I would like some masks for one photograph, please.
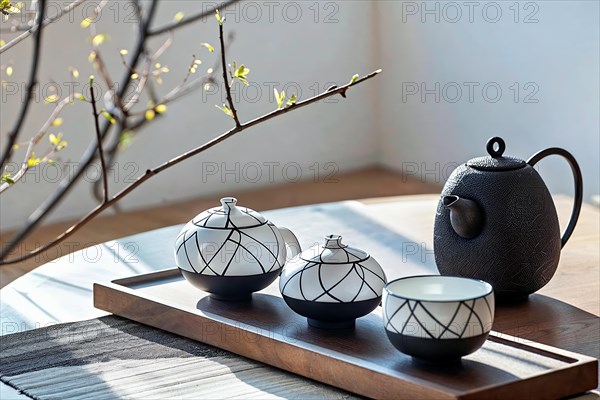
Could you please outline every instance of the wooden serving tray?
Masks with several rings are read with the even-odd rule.
[[[357,321],[354,330],[331,331],[309,327],[306,320],[289,309],[278,293],[276,282],[264,291],[254,294],[252,302],[238,303],[213,300],[206,293],[198,291],[184,280],[177,268],[94,285],[94,303],[95,307],[129,319],[209,344],[270,365],[365,396],[377,398],[433,398],[456,399],[489,398],[560,398],[580,393],[598,387],[598,361],[590,357],[492,332],[488,340],[480,350],[462,359],[460,363],[445,365],[422,364],[397,351],[388,340],[381,321],[381,307]]]

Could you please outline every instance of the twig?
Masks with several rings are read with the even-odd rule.
[[[224,32],[223,25],[222,21],[219,21],[219,35],[221,52],[221,56],[223,79],[223,83],[225,87],[227,100],[230,109],[232,113],[233,118],[235,122],[236,127],[240,127],[241,125],[232,97],[231,92],[231,88],[229,83],[229,79],[227,75],[227,66],[225,53],[226,49],[224,41]]]
[[[26,21],[25,23],[19,23],[14,19],[5,20],[3,25],[12,24],[12,25],[7,27],[5,26],[0,27],[0,33],[10,33],[21,32],[26,31],[31,29],[35,21],[35,15],[38,13],[34,10],[24,10],[22,6],[19,11],[18,16],[22,19],[27,18],[29,14],[33,14],[34,18]],[[36,4],[32,1],[32,5]]]
[[[113,104],[117,106],[123,115],[125,112],[123,103],[121,99],[115,92],[115,84],[109,73],[100,50],[100,47],[94,43],[93,38],[97,35],[95,20],[102,11],[108,2],[108,0],[102,0],[94,9],[93,17],[88,17],[91,21],[89,28],[90,32],[90,36],[92,39],[93,49],[96,66],[103,80],[114,99]]]
[[[220,62],[217,62],[213,68],[213,73],[193,80],[186,84],[188,75],[181,84],[171,90],[163,99],[155,101],[155,104],[162,104],[166,105],[186,95],[194,90],[198,87],[203,86],[207,83],[214,83],[214,74],[219,69]],[[144,116],[133,118],[134,116],[130,114],[129,115],[133,121],[129,123],[129,119],[125,119],[122,127],[116,135],[114,140],[104,149],[104,153],[107,160],[107,165],[109,169],[112,165],[117,154],[121,134],[125,129],[133,131],[140,129],[149,122]],[[95,180],[93,189],[94,197],[101,202],[101,189],[99,186],[100,180]],[[157,114],[155,118],[160,118],[162,114]],[[146,114],[145,111],[141,113]]]
[[[38,25],[40,24],[36,24],[24,32],[10,41],[0,48],[0,55],[24,40],[28,37],[33,33],[38,31]],[[76,0],[71,3],[62,9],[53,17],[47,19],[43,21],[42,28],[48,25],[57,21],[64,15],[68,13],[87,0]],[[42,2],[45,2],[45,0],[40,0],[40,7],[42,7]]]
[[[19,114],[11,131],[8,135],[8,140],[0,161],[0,172],[4,171],[4,167],[11,159],[13,152],[13,147],[16,142],[26,116],[32,101],[33,91],[37,83],[37,74],[41,50],[42,29],[40,29],[42,23],[44,19],[46,6],[46,0],[40,0],[36,24],[37,28],[34,40],[33,57],[27,84],[26,89],[27,92],[26,97],[21,106]],[[0,50],[5,48],[7,46],[3,46]]]
[[[27,146],[26,152],[21,167],[17,173],[12,176],[13,183],[4,182],[0,186],[0,194],[9,188],[14,186],[14,183],[18,182],[22,178],[29,168],[28,161],[33,151],[34,146],[40,142],[52,125],[52,123],[60,114],[64,106],[72,102],[74,98],[74,94],[72,94],[63,99],[58,103],[48,119],[46,121],[36,135],[26,142]]]
[[[29,216],[24,227],[15,234],[0,250],[0,259],[4,259],[19,243],[21,243],[61,200],[82,175],[87,168],[93,161],[97,152],[97,144],[95,140],[88,147],[80,159],[78,167],[69,177],[60,182],[58,188]],[[145,44],[148,37],[147,33],[157,10],[158,0],[153,0],[151,4],[145,19],[140,22],[140,32],[134,47],[129,65],[135,68],[144,50]],[[131,79],[131,74],[127,70],[122,80],[119,85],[119,91],[118,96],[122,98],[127,89]],[[102,139],[107,135],[112,125],[107,120],[102,127]]]
[[[148,56],[145,50],[143,54],[146,59],[146,66],[143,73],[139,73],[128,66],[123,55],[120,55],[122,62],[126,69],[133,73],[140,75],[140,81],[136,87],[132,96],[126,104],[120,103],[123,107],[119,106],[121,113],[120,118],[118,118],[119,123],[119,127],[114,139],[103,152],[106,158],[107,170],[112,167],[114,157],[118,148],[120,136],[124,130],[128,129],[128,118],[136,114],[130,112],[132,107],[136,104],[144,88],[148,88],[152,101],[156,104],[160,103],[156,98],[152,85],[152,81],[148,78],[150,74],[150,70],[155,60],[159,58],[173,43],[173,36],[172,32],[167,39],[152,56]],[[96,179],[93,183],[92,193],[97,200],[101,201],[104,196],[100,191],[100,179]],[[145,113],[145,109],[142,113]]]
[[[164,98],[155,104],[162,104],[166,105],[182,97],[191,92],[196,88],[204,85],[208,83],[214,82],[212,75],[208,75],[201,78],[199,78],[189,82],[188,84],[178,87],[180,89],[173,90],[167,94]],[[143,116],[138,118],[128,125],[128,129],[133,130],[139,129],[149,121]],[[155,117],[159,118],[161,114],[159,114]],[[139,114],[143,114],[146,112],[142,112]]]
[[[172,45],[173,41],[172,35],[171,35],[151,57],[146,57],[146,66],[143,72],[139,73],[140,79],[131,97],[124,105],[124,109],[123,111],[125,115],[129,114],[131,109],[138,101],[146,85],[149,80],[150,75],[152,66],[157,58]]]
[[[91,164],[94,160],[97,153],[97,145],[95,140],[88,147],[82,155],[80,159],[77,167],[69,177],[61,181],[55,191],[43,201],[31,215],[26,220],[24,226],[5,243],[0,250],[0,260],[5,259],[7,255],[15,249],[43,220],[59,203],[81,177],[84,172]],[[139,20],[139,33],[128,63],[134,71],[136,68],[141,56],[144,51],[146,42],[149,37],[150,27],[158,6],[158,0],[152,0],[149,9],[144,18]],[[127,70],[119,85],[119,91],[118,95],[121,99],[125,94],[131,79],[131,73]],[[102,127],[102,138],[106,137],[112,125],[105,121]],[[201,16],[215,15],[216,7],[194,17],[196,21]],[[240,0],[226,2],[219,7],[222,9]],[[137,0],[131,0],[132,4],[136,7],[140,6]],[[177,26],[172,27],[173,31],[183,25],[180,22]],[[163,32],[154,32],[155,35]]]
[[[177,99],[190,92],[196,87],[204,84],[208,82],[214,82],[213,74],[214,74],[219,70],[220,63],[216,61],[211,69],[212,73],[192,81],[188,84],[186,84],[189,78],[190,74],[189,70],[182,83],[170,91],[161,102],[163,104],[170,102]],[[227,51],[228,47],[233,43],[234,37],[233,33],[228,34],[228,41],[225,45],[225,51]]]
[[[96,104],[96,99],[94,91],[93,82],[93,77],[90,80],[90,91],[91,101],[94,119],[96,136],[99,155],[101,165],[103,186],[103,197],[105,203],[109,200],[107,172],[102,145],[102,137],[99,124],[99,117]]]
[[[218,72],[220,68],[220,60],[214,62],[211,73],[199,78],[195,79],[188,83],[191,73],[189,68],[182,82],[165,95],[163,99],[152,99],[155,104],[168,104],[186,95],[194,90],[198,87],[203,86],[207,83],[215,83],[214,77]],[[144,116],[136,117],[130,113],[122,121],[116,134],[104,149],[104,153],[107,161],[107,167],[111,169],[117,153],[122,132],[126,130],[136,131],[149,122]],[[96,179],[93,184],[93,194],[96,200],[102,201],[102,195],[101,191],[100,180]],[[231,31],[227,37],[226,48],[226,52],[234,40],[235,36]],[[122,56],[123,65],[131,71],[125,61]],[[158,51],[154,54],[153,58],[157,58]],[[157,114],[156,117],[160,118],[162,114]],[[133,122],[128,122],[130,116]],[[162,47],[166,46],[166,41]],[[145,114],[145,109],[141,114]],[[119,205],[115,205],[115,209]]]
[[[20,262],[31,258],[60,243],[72,235],[101,212],[110,207],[153,176],[190,158],[209,149],[242,131],[256,125],[289,112],[338,94],[345,96],[348,89],[353,86],[372,78],[381,72],[381,70],[377,70],[355,81],[334,89],[326,91],[318,95],[285,108],[281,108],[254,119],[244,124],[241,124],[200,146],[176,157],[152,169],[148,169],[144,175],[140,176],[137,180],[126,187],[109,200],[103,202],[58,237],[46,244],[32,251],[17,257],[0,261],[0,265],[10,264]]]
[[[222,10],[232,5],[241,1],[242,0],[229,0],[224,2],[218,6],[183,19],[180,21],[169,24],[151,31],[149,34],[150,36],[154,36],[162,34],[192,23],[199,20],[215,14],[216,9]]]

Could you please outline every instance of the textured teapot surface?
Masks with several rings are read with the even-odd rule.
[[[531,165],[515,158],[503,157],[504,143],[500,138],[494,138],[495,143],[487,144],[491,156],[474,159],[457,168],[449,178],[444,188],[437,208],[434,230],[434,252],[439,272],[445,275],[455,275],[481,279],[490,283],[500,298],[514,298],[527,296],[541,288],[551,279],[558,265],[561,247],[560,229],[557,215],[551,195],[539,174]],[[495,151],[492,146],[499,141],[500,149]]]

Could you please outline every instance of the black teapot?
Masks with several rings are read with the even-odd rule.
[[[581,209],[583,187],[581,171],[574,157],[562,148],[551,148],[538,152],[527,161],[503,155],[506,143],[499,137],[493,137],[487,143],[488,156],[475,158],[460,166],[452,173],[444,187],[437,209],[434,230],[434,250],[436,263],[441,274],[462,276],[480,279],[491,283],[498,299],[513,299],[525,297],[543,287],[553,276],[557,268],[561,250],[573,232]],[[569,223],[561,237],[557,213],[551,196],[543,180],[534,168],[535,164],[548,155],[560,155],[568,161],[575,178],[575,202]]]

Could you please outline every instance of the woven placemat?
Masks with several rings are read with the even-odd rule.
[[[0,380],[32,398],[48,399],[87,398],[101,399],[128,398],[160,399],[183,398],[199,399],[238,398],[334,398],[356,398],[351,394],[331,387],[201,343],[115,316],[108,316],[97,319],[53,326],[0,337]]]

